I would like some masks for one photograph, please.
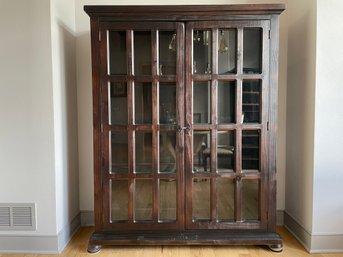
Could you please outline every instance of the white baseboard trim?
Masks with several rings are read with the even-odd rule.
[[[343,235],[312,235],[312,239],[310,253],[339,253],[337,252],[343,253]]]
[[[38,254],[57,254],[61,253],[79,227],[80,227],[80,212],[72,219],[70,223],[65,226],[57,235],[13,235],[0,235],[0,253]]]
[[[284,212],[284,225],[291,234],[302,244],[307,251],[310,251],[311,247],[311,234],[305,229],[290,215],[285,211]]]
[[[71,221],[71,222],[64,227],[58,234],[58,254],[59,252],[60,254],[70,241],[73,236],[77,231],[80,227],[81,223],[81,216],[79,212]]]
[[[284,210],[277,210],[277,214],[276,212],[277,217],[276,218],[277,226],[283,226],[284,224]]]
[[[58,241],[57,236],[42,235],[36,236],[38,235],[27,235],[23,236],[9,235],[0,235],[0,253],[7,253],[11,254],[15,253],[22,254],[58,254]]]
[[[328,253],[343,252],[343,234],[334,235],[330,234],[322,235],[314,235],[309,232],[304,228],[290,215],[286,212],[284,212],[284,221],[285,226],[298,240],[304,247],[308,252],[313,253]]]
[[[80,212],[81,220],[81,226],[84,227],[94,226],[94,211],[82,211]]]

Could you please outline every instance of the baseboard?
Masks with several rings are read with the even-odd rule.
[[[304,247],[308,252],[313,253],[326,253],[343,252],[343,234],[337,234],[331,235],[333,234],[315,235],[310,233],[304,228],[290,215],[286,212],[284,212],[284,222],[285,226],[298,240]]]
[[[0,235],[0,253],[36,254],[58,254],[58,240],[57,236],[41,235],[23,235],[19,236],[15,235]]]
[[[312,235],[312,237],[310,253],[335,253],[339,252],[342,253],[343,251],[343,235]]]
[[[57,254],[61,253],[72,237],[77,230],[80,226],[80,213],[73,218],[71,222],[64,227],[57,235],[17,235],[13,234],[9,235],[0,235],[0,253],[15,253],[38,254]]]
[[[77,231],[80,227],[81,223],[81,215],[79,212],[71,221],[71,222],[64,227],[58,234],[58,253],[61,253],[63,250],[67,245],[73,236]]]
[[[291,234],[302,244],[307,251],[310,251],[311,247],[311,233],[309,232],[304,228],[290,215],[285,211],[284,214],[284,225]]]
[[[80,212],[81,216],[81,226],[84,227],[94,226],[94,211],[82,211]]]
[[[284,210],[277,210],[276,216],[277,215],[276,219],[277,223],[277,226],[283,226],[284,224]]]

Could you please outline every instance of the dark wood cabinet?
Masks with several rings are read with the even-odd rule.
[[[278,16],[285,9],[283,4],[255,5],[187,6],[84,6],[91,19],[93,90],[95,214],[95,231],[90,240],[88,251],[93,252],[98,251],[102,245],[117,245],[236,244],[256,244],[267,245],[276,251],[282,250],[282,240],[276,232],[276,157],[278,46]]]

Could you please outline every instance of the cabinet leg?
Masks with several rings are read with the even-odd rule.
[[[283,244],[276,244],[274,245],[268,245],[269,249],[274,252],[282,252],[283,250]]]
[[[88,247],[87,249],[88,253],[94,253],[92,254],[97,253],[101,250],[101,245],[95,245],[90,243],[89,242]]]

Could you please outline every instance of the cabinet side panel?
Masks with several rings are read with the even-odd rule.
[[[276,15],[271,15],[270,42],[270,76],[269,99],[269,161],[268,159],[269,171],[268,173],[269,177],[269,200],[268,231],[276,231],[276,139],[277,131],[278,95],[278,83],[279,49],[279,17]]]
[[[102,185],[101,180],[101,124],[100,93],[99,77],[100,63],[99,51],[100,47],[99,40],[99,23],[97,18],[91,18],[91,46],[92,68],[92,82],[93,104],[93,143],[94,165],[94,203],[95,217],[94,215],[95,223],[95,231],[100,231],[102,226],[101,221],[102,194],[101,185]]]

